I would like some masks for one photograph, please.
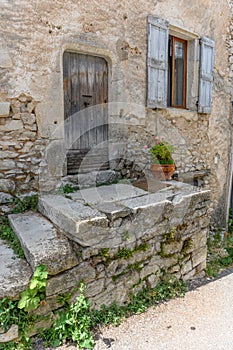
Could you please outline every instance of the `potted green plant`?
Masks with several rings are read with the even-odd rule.
[[[148,150],[151,156],[151,170],[157,177],[164,178],[167,180],[169,180],[173,174],[175,170],[174,159],[173,161],[172,153],[174,150],[174,148],[168,141],[156,139],[156,143],[149,148]]]

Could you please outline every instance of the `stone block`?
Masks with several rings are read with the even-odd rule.
[[[194,251],[206,246],[207,238],[207,234],[205,230],[202,230],[196,233],[192,236],[192,241],[193,249]]]
[[[10,103],[8,102],[0,102],[0,118],[3,117],[7,117],[9,116],[10,108]],[[1,57],[0,55],[0,59],[1,61]]]
[[[7,204],[11,202],[13,198],[11,195],[3,192],[0,192],[0,205],[5,204]]]
[[[31,125],[35,123],[36,119],[34,114],[28,113],[22,113],[20,114],[21,120],[22,120],[24,124]]]
[[[205,246],[203,247],[198,250],[193,252],[192,255],[192,263],[193,267],[195,267],[200,264],[206,261],[207,253],[207,247]]]
[[[120,305],[122,305],[128,298],[128,291],[127,291],[123,282],[120,282],[116,287],[113,283],[108,286],[106,290],[95,297],[91,299],[91,308],[98,309],[103,305],[109,306],[114,302],[115,302]]]
[[[169,222],[172,227],[173,226],[182,225],[184,219],[186,214],[189,213],[189,209],[192,197],[192,195],[188,195],[184,196],[180,195],[180,200],[175,202],[176,196],[174,196],[174,200],[172,200],[173,208],[171,215],[170,213]]]
[[[137,284],[140,279],[139,273],[136,271],[131,271],[129,275],[127,277],[126,275],[125,282],[125,286],[127,290],[130,290],[133,286]]]
[[[23,214],[13,214],[9,216],[9,218],[11,225],[19,239],[24,250],[25,255],[33,270],[39,265],[44,264],[46,267],[49,274],[54,275],[66,270],[68,270],[78,264],[79,260],[72,248],[67,238],[57,231],[57,230],[47,219],[36,213],[30,212]]]
[[[180,271],[180,265],[176,264],[177,265],[171,266],[168,270],[168,272],[171,274],[176,273]]]
[[[88,298],[94,297],[102,292],[104,288],[105,280],[103,277],[102,279],[96,280],[87,284],[85,290],[85,296]]]
[[[168,268],[172,266],[173,266],[178,263],[178,254],[175,254],[170,257],[165,258],[161,258],[161,261],[159,266],[161,267],[159,268],[163,267]]]
[[[148,265],[150,264],[146,265],[140,270],[140,278],[143,279],[146,277],[147,277],[152,274],[155,274],[158,270],[159,272],[159,266],[155,265]]]
[[[185,263],[183,263],[183,265],[181,269],[181,272],[182,276],[186,275],[187,273],[191,271],[193,267],[192,268],[192,264],[191,260],[189,260]]]
[[[147,280],[148,280],[148,285],[149,283],[150,288],[154,288],[157,284],[159,280],[159,275],[153,274],[149,276]]]
[[[14,168],[16,164],[15,163],[13,160],[9,159],[5,160],[0,160],[0,170],[10,170]]]
[[[196,269],[193,269],[184,275],[182,275],[182,280],[185,281],[191,280],[196,274]]]
[[[10,132],[13,131],[18,131],[23,130],[23,124],[21,120],[17,120],[13,119],[8,121],[7,121],[5,125],[1,127],[2,131]]]
[[[121,267],[123,265],[118,263],[120,262],[116,261],[118,260],[115,260],[111,261],[109,265],[106,268],[106,273],[108,277],[110,277],[116,274],[116,271],[120,264]],[[124,269],[127,265],[127,263],[125,263],[122,268],[123,268]],[[121,268],[121,271],[118,271],[118,273],[122,272],[123,271]]]
[[[4,241],[0,240],[0,299],[7,296],[9,298],[18,299],[20,293],[27,288],[30,278],[32,274],[32,271],[27,263],[24,259],[17,258],[14,253],[12,249],[7,246]]]
[[[11,151],[1,151],[0,155],[0,159],[14,158],[18,156],[18,153]]]
[[[2,333],[0,330],[0,343],[5,343],[7,342],[16,340],[18,337],[18,325],[12,325],[9,330],[5,333]]]
[[[198,204],[205,201],[209,201],[210,199],[210,190],[204,190],[200,192],[192,195],[192,199],[190,205],[191,207],[195,207]],[[206,211],[206,208],[205,209]]]
[[[87,206],[80,202],[75,202],[62,196],[48,195],[40,198],[38,207],[41,213],[46,216],[57,226],[70,238],[83,246],[92,246],[99,243],[109,236],[106,229],[108,226],[108,221],[105,215]]]
[[[89,263],[85,262],[84,262],[71,269],[56,276],[54,276],[48,279],[46,289],[46,296],[49,296],[61,293],[64,293],[75,287],[77,287],[80,282],[82,281],[86,284],[89,282],[94,280],[96,276],[95,270]]]
[[[183,241],[179,240],[181,241],[176,241],[169,243],[163,243],[162,245],[163,253],[166,255],[170,255],[181,251],[183,245]]]
[[[196,269],[196,273],[198,274],[202,272],[203,272],[203,271],[206,267],[206,260],[204,261],[195,267]]]

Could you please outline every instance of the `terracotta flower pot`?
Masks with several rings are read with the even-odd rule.
[[[172,175],[174,174],[175,169],[175,165],[173,164],[151,164],[151,171],[156,178],[163,180],[170,180]]]

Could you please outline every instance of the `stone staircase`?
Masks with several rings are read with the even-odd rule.
[[[45,264],[49,275],[46,291],[46,306],[39,312],[46,314],[61,306],[55,301],[57,294],[71,292],[73,300],[77,292],[77,285],[80,281],[84,281],[86,288],[86,294],[90,299],[93,307],[98,307],[103,303],[107,305],[114,301],[122,303],[127,300],[129,292],[138,290],[146,285],[154,286],[164,270],[186,280],[200,274],[205,267],[206,253],[206,238],[209,223],[207,215],[207,211],[209,204],[209,191],[202,191],[189,185],[173,181],[165,182],[163,188],[156,192],[150,193],[140,188],[135,187],[130,184],[117,184],[84,189],[67,195],[55,194],[41,195],[39,199],[38,213],[30,212],[8,215],[12,227],[21,242],[27,261],[15,257],[12,251],[4,242],[0,241],[0,298],[5,296],[17,299],[21,291],[25,289],[36,266]],[[169,241],[165,241],[169,230],[176,227],[178,240],[173,237]],[[186,252],[182,251],[188,240],[193,243]]]
[[[113,185],[81,190],[66,196],[64,195],[44,195],[39,198],[38,209],[38,214],[32,211],[21,214],[13,214],[9,215],[9,219],[11,226],[19,240],[23,249],[26,260],[18,258],[13,251],[4,241],[0,240],[0,299],[6,296],[18,300],[20,292],[26,289],[30,278],[37,265],[45,264],[49,275],[56,275],[77,265],[79,260],[75,251],[72,246],[72,241],[79,243],[84,247],[92,245],[104,238],[101,229],[108,226],[108,220],[106,215],[96,209],[92,209],[90,205],[107,203],[109,204],[120,199],[124,199],[146,193],[142,190],[130,186],[131,191],[125,191],[130,187],[127,185]],[[116,211],[120,217],[120,210],[118,207]]]

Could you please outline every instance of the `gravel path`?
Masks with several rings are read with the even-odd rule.
[[[217,350],[233,350],[233,295],[232,291],[233,287],[233,273],[226,276],[191,291],[187,292],[184,298],[174,299],[155,308],[151,308],[146,312],[142,314],[133,316],[127,319],[118,327],[108,327],[102,328],[93,350],[104,350],[108,349],[115,350]],[[64,345],[55,350],[75,350],[77,347],[70,345]],[[38,350],[42,348],[34,348]]]

